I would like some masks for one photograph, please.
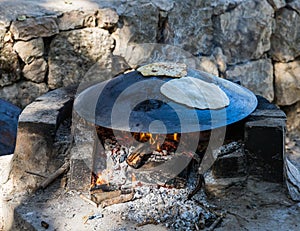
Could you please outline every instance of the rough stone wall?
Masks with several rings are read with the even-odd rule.
[[[42,94],[50,90],[80,82],[85,74],[95,63],[102,67],[111,67],[114,60],[128,56],[127,50],[128,44],[151,43],[157,43],[175,45],[192,54],[199,62],[199,68],[224,78],[240,81],[242,85],[284,108],[290,119],[288,123],[289,128],[298,129],[300,123],[296,115],[299,110],[300,94],[300,7],[299,0],[192,0],[176,1],[172,0],[130,1],[109,1],[108,5],[99,4],[90,9],[65,11],[63,12],[42,10],[38,7],[39,14],[33,15],[19,14],[9,18],[0,17],[0,98],[6,99],[19,106],[24,107]]]

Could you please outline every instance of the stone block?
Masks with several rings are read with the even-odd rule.
[[[216,62],[215,58],[213,56],[209,57],[202,56],[202,58],[200,55],[198,64],[197,69],[200,70],[207,72],[214,75],[214,76],[218,76],[219,74],[218,70],[218,66],[215,64]]]
[[[74,189],[79,191],[86,192],[90,189],[92,172],[93,166],[93,155],[95,144],[95,140],[97,136],[95,134],[96,131],[95,126],[81,118],[80,118],[76,112],[73,112],[72,121],[72,128],[73,142],[71,150],[71,154],[70,171],[69,176],[70,180],[68,183],[68,189]]]
[[[29,171],[41,174],[47,176],[57,170],[63,163],[64,159],[59,156],[60,152],[55,140],[56,133],[59,123],[62,120],[59,118],[66,116],[61,113],[68,113],[65,109],[72,100],[73,100],[74,94],[71,89],[58,89],[58,90],[50,92],[38,98],[23,110],[19,118],[19,120],[16,147],[13,158],[9,178],[13,182],[14,188],[13,190],[17,192],[22,192],[23,190],[27,190],[31,191],[37,189],[39,185],[44,179],[27,173],[24,171]],[[68,112],[70,117],[72,111],[72,107]]]
[[[217,158],[212,167],[212,171],[213,175],[217,178],[229,178],[242,177],[247,175],[247,159],[245,154],[243,148],[241,148],[233,152],[223,155]]]
[[[210,6],[213,8],[213,12],[214,16],[220,15],[225,13],[226,12],[230,12],[228,11],[232,10],[237,7],[238,4],[244,0],[223,1],[216,0],[212,0],[208,2],[210,2]]]
[[[38,39],[33,39],[29,41],[19,41],[15,43],[13,47],[14,49],[18,54],[24,63],[29,64],[35,59],[39,57],[42,57],[44,53],[44,43],[42,38],[36,38]]]
[[[56,17],[41,17],[37,18],[27,18],[26,20],[18,21],[13,21],[10,30],[11,31],[13,35],[15,40],[21,40],[25,41],[29,40],[33,38],[42,37],[49,37],[58,34],[59,30],[58,26],[56,22]]]
[[[91,183],[91,179],[92,173],[91,168],[88,163],[92,162],[91,161],[90,159],[78,159],[72,158],[70,161],[70,168],[68,182],[68,186],[67,186],[69,190],[75,190],[85,192],[85,193],[89,191]],[[74,150],[73,148],[73,152],[74,154]]]
[[[271,118],[278,119],[282,119],[280,120],[286,121],[286,115],[282,110],[278,109],[257,109],[252,113],[251,113],[249,117],[246,119],[249,121],[256,121],[263,120]]]
[[[283,182],[283,157],[285,153],[285,129],[286,117],[285,113],[276,106],[261,96],[257,96],[258,102],[256,110],[247,117],[247,121],[245,125],[245,132],[244,136],[245,144],[245,150],[248,158],[249,168],[249,172],[251,175],[255,175],[265,180],[275,182]]]
[[[275,182],[283,182],[283,158],[285,151],[285,120],[281,118],[275,118],[269,117],[269,118],[250,121],[245,124],[245,149],[248,157],[249,165],[249,172],[251,175],[255,175],[265,180]]]
[[[60,31],[75,29],[83,28],[84,27],[84,23],[87,16],[87,13],[86,13],[82,11],[73,10],[73,11],[63,13],[59,18],[58,16],[57,23]]]
[[[235,64],[261,58],[265,52],[269,50],[271,46],[270,39],[272,33],[274,21],[274,11],[271,5],[266,1],[250,0],[248,1],[242,1],[235,7],[218,16],[214,17],[214,40],[222,49],[224,54],[227,58],[228,64]]]
[[[263,59],[261,60],[248,62],[245,64],[236,65],[229,68],[226,72],[226,78],[235,81],[240,81],[241,85],[251,90],[256,94],[260,95],[272,102],[274,98],[273,77],[273,67],[272,63],[270,59]]]
[[[46,61],[42,58],[40,58],[33,61],[29,64],[25,65],[22,71],[24,77],[27,79],[37,83],[40,83],[44,82],[48,66]]]
[[[275,75],[276,103],[279,105],[290,105],[295,103],[300,100],[300,61],[292,61],[294,62],[284,63],[275,63],[274,67],[275,71]]]
[[[300,43],[298,42],[300,38],[300,18],[299,13],[293,10],[285,8],[281,8],[276,14],[276,26],[275,31],[272,35],[271,40],[271,52],[272,58],[278,61],[283,62],[287,62],[293,60],[300,55]]]

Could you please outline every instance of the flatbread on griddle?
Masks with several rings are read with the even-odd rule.
[[[218,109],[223,108],[229,105],[229,99],[224,91],[214,83],[209,83],[199,79],[191,77],[182,78],[171,80],[162,85],[159,91],[165,96],[171,100],[189,107],[201,109]]]
[[[146,77],[149,76],[164,76],[168,77],[179,78],[183,77],[187,75],[187,68],[186,64],[181,63],[161,62],[156,62],[158,63],[153,63],[139,67],[137,70],[138,71],[144,76]]]

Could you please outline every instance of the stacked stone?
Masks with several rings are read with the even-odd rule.
[[[129,44],[154,43],[175,45],[197,58],[197,68],[225,78],[237,81],[257,94],[283,107],[288,116],[288,129],[293,130],[299,129],[300,121],[297,117],[297,110],[300,104],[299,83],[299,63],[300,49],[299,44],[300,32],[300,5],[298,0],[239,0],[221,1],[217,0],[187,1],[154,0],[148,1],[110,1],[105,3],[99,0],[91,7],[79,10],[75,3],[66,9],[48,8],[37,2],[36,14],[21,11],[16,7],[14,19],[9,9],[3,13],[0,19],[0,97],[24,107],[38,96],[49,90],[81,82],[85,74],[94,64],[103,69],[112,70],[115,63],[123,57],[133,69],[139,59],[152,52],[137,45],[133,50],[128,50]],[[98,76],[104,76],[103,72],[96,71]],[[90,72],[89,81],[94,72]],[[179,54],[175,52],[174,57]]]

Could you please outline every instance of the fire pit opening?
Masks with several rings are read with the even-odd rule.
[[[132,198],[135,187],[146,185],[154,185],[158,187],[177,188],[185,188],[190,171],[191,165],[196,166],[201,160],[206,149],[210,135],[210,131],[201,132],[201,136],[195,133],[184,134],[189,137],[182,145],[180,133],[166,134],[158,134],[121,131],[105,128],[100,126],[96,126],[97,139],[93,154],[93,166],[90,191],[91,199],[98,204],[103,203],[104,200],[115,198],[114,203],[123,202]],[[172,158],[175,161],[182,161],[187,165],[177,175],[175,170],[173,174],[172,168],[168,168],[168,163]],[[199,138],[196,153],[191,148],[190,142],[194,142],[195,138]],[[184,146],[180,148],[184,152],[178,152],[178,145]]]

